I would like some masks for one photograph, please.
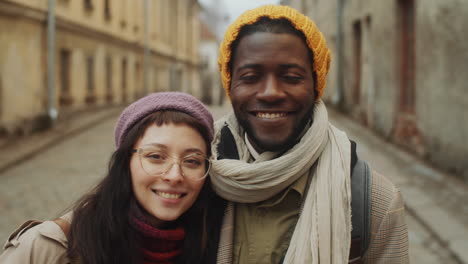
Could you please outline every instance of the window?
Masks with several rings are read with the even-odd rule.
[[[415,95],[415,42],[414,38],[415,32],[415,15],[414,0],[398,0],[399,24],[400,27],[396,29],[400,32],[400,63],[401,67],[400,78],[400,107],[403,112],[414,113]]]
[[[112,84],[112,60],[110,56],[107,56],[105,62],[105,71],[106,89],[106,100],[107,102],[111,102],[113,101]]]
[[[158,83],[159,79],[158,76],[159,78],[159,70],[157,65],[154,65],[154,72],[153,79],[153,83],[151,91],[159,91],[161,90]]]
[[[353,97],[353,103],[358,104],[360,103],[361,95],[361,83],[362,49],[362,32],[361,21],[357,20],[353,25],[354,50],[354,74]]]
[[[123,0],[121,3],[120,10],[120,25],[122,29],[125,29],[127,24],[127,17],[128,5],[127,0]]]
[[[400,82],[399,93],[399,112],[394,124],[394,137],[397,142],[416,151],[420,150],[421,142],[424,141],[421,133],[417,125],[417,118],[415,106],[416,93],[415,86],[415,58],[416,54],[415,47],[415,33],[416,28],[415,23],[415,0],[397,0],[397,17],[396,30],[400,35],[398,40],[399,58],[399,76]]]
[[[126,58],[123,58],[122,62],[122,66],[121,71],[122,71],[121,75],[121,79],[122,97],[122,102],[125,102],[127,99],[127,62]]]
[[[134,96],[135,98],[139,98],[142,90],[141,79],[141,68],[140,63],[137,62],[135,66],[135,87]]]
[[[70,51],[65,49],[61,49],[60,52],[60,63],[59,67],[60,81],[60,89],[59,102],[60,106],[64,106],[71,105],[72,103],[72,99],[70,91]]]
[[[112,20],[111,19],[111,15],[110,0],[104,0],[104,17],[106,21]]]
[[[3,101],[3,96],[2,79],[0,75],[0,121],[2,118],[3,110],[3,106],[5,105]],[[0,126],[0,136],[2,133],[2,129]]]
[[[86,66],[87,86],[87,94],[85,99],[86,103],[91,104],[95,103],[95,95],[94,76],[94,59],[91,55],[86,58]]]
[[[84,0],[84,7],[86,11],[92,11],[93,9],[93,5],[92,0]]]

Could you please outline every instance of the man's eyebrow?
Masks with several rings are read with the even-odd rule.
[[[253,69],[259,68],[262,66],[259,64],[245,64],[241,66],[236,69],[237,72],[242,70],[244,69],[255,68]]]
[[[292,68],[296,68],[300,70],[305,73],[307,72],[305,68],[298,64],[292,63],[288,63],[286,64],[280,64],[280,67],[283,68],[288,69]]]
[[[294,63],[283,63],[279,65],[279,66],[284,69],[289,69],[294,68],[298,69],[303,72],[306,73],[307,71],[304,67],[298,64]],[[244,64],[236,69],[236,72],[246,69],[257,69],[261,67],[261,65],[259,64]]]

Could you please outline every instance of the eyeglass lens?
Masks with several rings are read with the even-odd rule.
[[[183,176],[191,178],[203,178],[207,173],[207,159],[203,154],[199,153],[192,153],[181,158],[180,159],[169,156],[166,152],[156,148],[144,148],[139,151],[141,164],[143,168],[148,174],[153,175],[162,175],[168,172],[175,164],[179,165]]]

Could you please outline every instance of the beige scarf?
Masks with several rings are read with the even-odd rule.
[[[345,133],[332,126],[328,121],[328,115],[324,104],[321,100],[315,107],[313,124],[296,145],[280,157],[274,158],[268,153],[262,153],[254,163],[247,163],[250,156],[248,149],[243,138],[243,133],[233,113],[220,120],[216,124],[217,131],[213,145],[213,156],[217,157],[216,147],[220,139],[220,129],[227,123],[235,139],[240,158],[240,160],[213,160],[212,168],[210,174],[214,190],[221,196],[229,201],[243,203],[253,203],[265,200],[280,192],[306,173],[311,175],[311,183],[305,199],[303,209],[301,213],[283,263],[343,264],[348,262],[351,234],[351,199],[350,176],[350,143]],[[228,263],[232,257],[232,241],[225,241],[232,238],[232,228],[233,220],[232,205],[229,205],[224,221],[218,256],[218,263]],[[316,170],[311,170],[312,165],[317,161],[317,166]]]

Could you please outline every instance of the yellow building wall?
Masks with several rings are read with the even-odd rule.
[[[149,0],[146,8],[144,0],[109,0],[107,10],[105,0],[78,1],[74,0],[56,0],[55,5],[56,22],[55,39],[55,73],[54,104],[60,115],[91,107],[115,104],[126,104],[144,95],[145,69],[144,48],[147,40],[150,55],[147,72],[148,92],[175,90],[183,91],[197,95],[201,94],[199,82],[198,36],[200,24],[198,18],[200,7],[196,0]],[[11,132],[28,122],[47,115],[48,98],[47,77],[47,20],[48,0],[0,0],[0,130]],[[147,38],[145,34],[145,7],[148,15]]]
[[[0,84],[1,90],[0,115],[0,119],[4,126],[11,128],[16,123],[25,123],[32,113],[37,114],[44,110],[45,101],[37,98],[44,98],[46,92],[43,88],[44,84],[43,72],[40,70],[44,67],[42,55],[43,56],[44,43],[43,30],[39,25],[27,20],[23,20],[12,17],[6,19],[0,16]]]

